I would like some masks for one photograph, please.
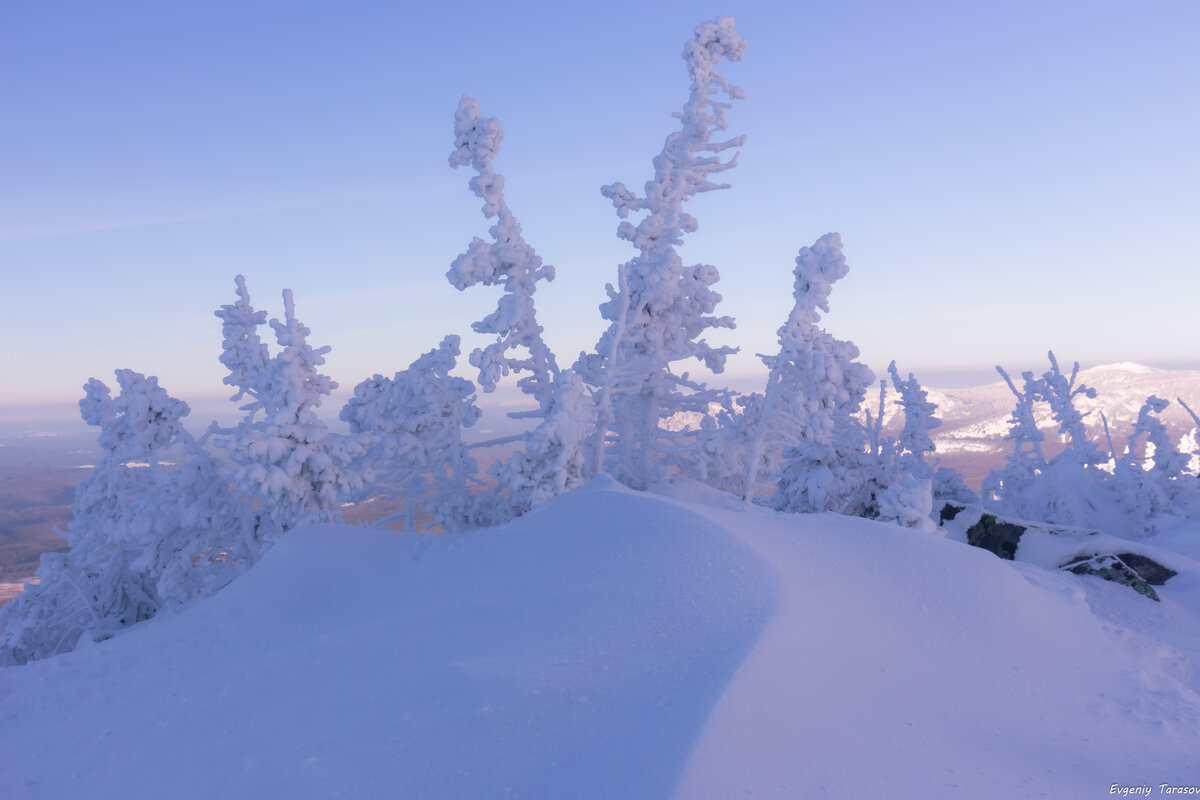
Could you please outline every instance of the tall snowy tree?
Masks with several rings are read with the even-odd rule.
[[[780,354],[762,358],[770,370],[762,411],[747,464],[744,495],[749,496],[762,479],[764,466],[778,475],[778,487],[771,501],[776,508],[793,511],[835,511],[853,513],[864,503],[859,496],[867,478],[867,433],[856,417],[874,377],[870,369],[856,360],[860,352],[853,343],[836,339],[819,327],[820,309],[827,312],[832,283],[848,274],[839,234],[833,233],[821,237],[812,247],[803,247],[796,258],[794,295],[796,302],[786,324],[779,329]],[[781,446],[783,464],[775,468],[773,448]]]
[[[671,370],[674,363],[695,357],[716,374],[734,348],[710,346],[701,336],[711,328],[733,328],[733,319],[712,315],[721,296],[710,287],[720,278],[715,267],[706,265],[685,266],[677,250],[686,234],[697,230],[697,221],[683,210],[684,203],[696,194],[728,187],[713,181],[712,176],[736,166],[736,156],[722,161],[722,152],[741,145],[745,138],[713,139],[727,128],[726,113],[732,102],[745,94],[716,70],[722,60],[739,61],[747,45],[728,16],[698,26],[683,53],[691,79],[691,94],[678,117],[681,128],[668,136],[661,153],[654,159],[655,174],[640,197],[619,183],[602,188],[622,220],[617,235],[633,245],[638,254],[619,268],[617,286],[607,286],[609,300],[600,306],[603,318],[611,322],[592,354],[583,356],[575,367],[597,396],[598,426],[590,447],[591,472],[600,472],[610,431],[616,439],[611,468],[617,479],[640,488],[664,477],[670,464],[688,460],[692,439],[662,430],[660,419],[683,410],[707,412],[710,404],[727,400],[726,396]],[[630,213],[646,213],[638,224],[628,221]]]
[[[221,362],[231,371],[225,382],[238,388],[235,401],[247,396],[252,400],[241,408],[248,414],[232,431],[220,431],[219,440],[236,466],[233,479],[240,491],[262,504],[258,533],[265,547],[289,528],[308,522],[340,521],[340,502],[361,492],[362,478],[348,466],[361,451],[361,443],[356,438],[332,434],[316,413],[323,398],[336,388],[336,383],[318,371],[329,348],[315,349],[306,342],[310,331],[296,318],[291,290],[283,290],[284,320],[270,320],[280,350],[272,357],[256,332],[266,315],[251,306],[243,277],[237,276],[238,302],[214,312],[223,322],[224,346]]]
[[[782,452],[805,441],[833,443],[835,426],[849,421],[835,419],[839,409],[860,401],[873,377],[865,366],[852,361],[859,354],[852,344],[834,339],[820,328],[821,312],[829,313],[829,298],[834,283],[849,274],[839,234],[830,232],[799,252],[794,266],[794,305],[785,324],[777,330],[780,349],[776,355],[758,355],[769,370],[765,392],[750,405],[743,417],[749,434],[742,495],[748,498],[777,479],[782,465]]]
[[[542,327],[537,323],[533,297],[539,280],[552,281],[555,275],[553,266],[543,264],[541,259],[523,238],[521,228],[504,199],[504,176],[495,172],[491,164],[504,137],[499,119],[481,116],[475,99],[463,95],[455,116],[455,150],[448,159],[451,167],[470,166],[477,172],[469,181],[470,189],[484,201],[483,210],[485,218],[497,220],[489,230],[490,243],[475,237],[467,250],[455,259],[446,277],[459,291],[475,285],[498,285],[505,289],[494,312],[471,326],[476,332],[496,334],[496,342],[472,352],[469,362],[479,370],[479,382],[485,391],[493,391],[501,378],[511,373],[529,372],[517,384],[539,402],[539,409],[529,414],[516,413],[511,416],[542,416],[554,390],[553,381],[559,371],[553,355],[542,338]],[[524,352],[524,357],[515,356],[513,351]]]
[[[365,479],[385,496],[403,498],[405,512],[396,518],[403,519],[407,530],[417,530],[419,515],[423,522],[448,531],[472,522],[491,521],[477,518],[476,502],[468,492],[468,482],[478,470],[461,434],[478,420],[481,413],[475,403],[475,387],[469,380],[451,375],[460,349],[459,336],[446,336],[438,347],[423,355],[390,380],[378,374],[360,383],[339,416],[368,447],[354,464],[363,470]]]
[[[189,407],[160,388],[155,379],[125,369],[116,372],[120,393],[115,399],[102,381],[90,380],[79,408],[86,423],[101,428],[98,438],[101,454],[90,475],[77,487],[72,519],[66,535],[70,548],[66,553],[45,554],[37,574],[40,580],[0,610],[0,664],[22,663],[73,649],[82,636],[105,639],[118,630],[216,590],[253,562],[251,513],[247,505],[233,494],[216,461],[181,425]]]

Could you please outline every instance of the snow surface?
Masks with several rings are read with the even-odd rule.
[[[501,528],[441,537],[329,525],[290,532],[256,567],[212,598],[73,653],[0,671],[0,794],[15,798],[401,797],[476,798],[1092,797],[1107,796],[1112,785],[1200,785],[1200,564],[1180,554],[1181,575],[1160,588],[1161,605],[1114,584],[1002,560],[951,539],[870,521],[827,515],[788,515],[750,508],[696,486],[671,487],[665,496],[633,493],[602,478]],[[1176,532],[1158,546],[1194,542],[1198,533]]]

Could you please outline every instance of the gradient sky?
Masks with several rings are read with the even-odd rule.
[[[740,328],[710,338],[743,347],[730,368],[732,384],[751,389],[790,305],[795,252],[829,230],[841,232],[851,272],[834,290],[827,329],[856,343],[877,373],[892,359],[933,385],[988,380],[992,365],[1041,369],[1046,349],[1085,366],[1128,359],[1159,366],[1200,366],[1195,310],[1200,291],[1200,2],[1026,1],[994,2],[462,2],[441,5],[389,2],[48,2],[0,2],[0,329],[9,345],[0,410],[8,419],[72,413],[84,382],[122,367],[157,375],[168,391],[192,402],[225,394],[216,306],[234,301],[234,275],[245,273],[255,305],[281,315],[280,289],[290,287],[313,344],[333,346],[326,369],[346,390],[375,371],[390,375],[451,332],[476,345],[468,325],[492,310],[498,291],[480,286],[459,294],[443,278],[451,260],[487,228],[464,171],[449,169],[453,112],[463,92],[503,123],[506,138],[495,164],[527,239],[560,276],[538,293],[539,315],[561,364],[593,346],[603,327],[597,307],[630,248],[614,235],[618,219],[598,188],[615,180],[640,188],[688,90],[680,46],[697,23],[728,13],[749,43],[745,60],[723,70],[748,93],[730,112],[730,132],[748,137],[728,190],[699,197],[688,208],[700,222],[683,255],[720,268],[721,313],[735,316]]]

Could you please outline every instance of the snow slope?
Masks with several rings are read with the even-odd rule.
[[[1114,783],[1200,783],[1200,565],[1161,587],[1158,605],[1123,587],[1010,562],[947,539],[857,519],[779,514],[744,508],[684,486],[668,497],[633,493],[601,479],[500,529],[437,537],[328,526],[290,533],[251,571],[217,595],[175,616],[160,616],[109,641],[57,658],[0,671],[0,785],[6,798],[380,797],[695,798],[828,796],[1098,797]]]

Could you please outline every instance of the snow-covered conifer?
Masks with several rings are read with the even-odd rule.
[[[823,235],[811,248],[803,247],[796,260],[794,295],[797,301],[787,323],[779,330],[780,354],[763,358],[770,371],[758,451],[773,437],[785,444],[782,466],[772,504],[779,509],[802,512],[832,510],[847,513],[867,513],[870,501],[861,496],[873,469],[867,457],[867,431],[856,417],[874,377],[870,369],[856,360],[860,352],[853,343],[836,339],[819,327],[819,309],[827,312],[832,283],[848,273],[838,233]],[[762,467],[761,454],[748,462],[748,471]],[[753,472],[747,472],[747,496],[756,484]]]
[[[721,372],[732,347],[712,347],[701,336],[711,328],[733,328],[733,319],[712,315],[721,296],[711,288],[719,276],[715,267],[707,265],[684,266],[677,249],[685,235],[697,229],[697,221],[683,210],[684,203],[696,194],[726,187],[711,177],[736,165],[736,156],[724,161],[720,154],[743,143],[743,136],[714,141],[714,136],[727,129],[726,113],[732,101],[745,95],[716,70],[722,59],[741,60],[746,44],[728,16],[698,26],[682,52],[691,78],[691,95],[679,114],[680,129],[668,136],[661,153],[654,159],[655,177],[647,183],[642,197],[618,183],[604,187],[601,192],[613,202],[621,221],[617,235],[633,245],[638,254],[619,268],[617,286],[607,286],[608,301],[601,305],[602,317],[611,323],[592,354],[581,356],[576,368],[596,393],[599,419],[591,445],[591,472],[600,471],[610,431],[617,444],[611,469],[617,478],[633,486],[645,486],[667,475],[667,462],[679,463],[692,457],[690,438],[662,431],[660,420],[680,411],[707,412],[710,403],[726,401],[725,396],[672,371],[672,363],[695,357],[713,372]],[[637,225],[627,219],[631,212],[646,214]]]
[[[910,373],[907,379],[901,379],[894,360],[888,370],[893,386],[900,396],[897,402],[904,412],[904,424],[897,441],[899,449],[897,459],[906,472],[927,476],[932,474],[932,467],[925,462],[925,455],[936,450],[929,432],[942,424],[935,414],[937,405],[929,402],[927,394],[915,377]]]
[[[504,177],[493,170],[492,163],[504,136],[499,119],[481,116],[475,99],[463,95],[455,116],[455,150],[448,159],[452,167],[471,166],[476,172],[469,182],[470,189],[484,201],[484,217],[497,220],[489,230],[492,242],[475,237],[467,250],[455,259],[446,277],[459,291],[475,285],[501,285],[504,291],[494,312],[471,326],[476,332],[496,334],[496,342],[472,352],[469,362],[479,370],[479,382],[485,391],[493,391],[501,378],[510,373],[529,372],[517,384],[539,402],[539,409],[533,416],[541,416],[554,391],[553,380],[559,371],[553,355],[542,338],[542,327],[537,323],[533,297],[539,280],[554,280],[554,267],[543,264],[541,259],[523,238],[521,227],[507,205],[504,196]],[[526,357],[515,357],[513,350],[524,350]],[[519,412],[513,416],[530,416]]]
[[[834,283],[849,274],[839,234],[830,232],[799,252],[794,267],[794,305],[785,324],[778,329],[779,354],[759,357],[769,369],[766,388],[753,413],[743,416],[748,428],[743,497],[751,498],[759,488],[775,481],[782,465],[782,451],[798,444],[801,440],[833,442],[835,407],[852,402],[852,396],[860,401],[873,377],[865,366],[851,362],[859,353],[853,345],[833,339],[820,328],[821,312],[829,313],[829,298]]]
[[[495,515],[499,519],[520,515],[552,497],[572,491],[582,486],[586,479],[584,444],[593,429],[595,410],[590,394],[576,373],[570,369],[560,372],[555,381],[555,390],[543,421],[525,437],[523,451],[515,454],[506,462],[496,464],[491,470],[507,500],[507,508]]]
[[[101,429],[98,438],[101,455],[89,476],[77,486],[73,515],[66,534],[70,550],[44,555],[37,574],[40,580],[0,610],[0,664],[22,663],[73,649],[83,635],[98,640],[112,635],[115,631],[151,617],[165,607],[178,605],[214,591],[252,563],[250,513],[221,476],[217,462],[181,425],[189,407],[160,389],[155,378],[122,369],[116,373],[121,392],[115,399],[102,381],[89,380],[80,407],[84,421]]]
[[[888,369],[892,384],[900,397],[896,402],[903,410],[904,424],[895,442],[888,447],[880,447],[880,460],[875,501],[880,519],[894,521],[907,527],[920,527],[929,531],[935,528],[931,515],[934,509],[935,467],[925,461],[925,456],[936,449],[928,432],[942,424],[934,415],[938,406],[928,401],[927,394],[915,377],[910,373],[907,379],[902,379],[893,360]]]
[[[1195,425],[1190,431],[1183,436],[1178,449],[1189,456],[1187,471],[1195,476],[1200,472],[1200,417],[1178,396],[1176,402],[1180,405],[1193,421]]]
[[[1169,401],[1151,395],[1142,406],[1123,455],[1114,459],[1113,482],[1123,508],[1142,524],[1143,534],[1155,531],[1157,518],[1163,515],[1186,516],[1197,509],[1197,490],[1194,477],[1185,474],[1189,459],[1176,448],[1166,427],[1158,417],[1169,405]]]
[[[468,481],[478,470],[462,438],[463,429],[474,424],[481,414],[475,403],[475,386],[470,380],[450,375],[460,351],[460,338],[450,334],[436,348],[420,356],[407,369],[388,379],[378,374],[360,383],[339,415],[368,446],[358,462],[366,479],[388,496],[404,498],[405,510],[401,517],[408,530],[416,530],[419,516],[428,524],[449,530],[477,521],[478,510],[468,490]]]
[[[255,397],[258,386],[266,372],[269,361],[269,350],[258,334],[258,328],[266,323],[267,312],[252,308],[244,277],[239,275],[235,278],[238,300],[235,304],[224,305],[214,313],[222,322],[223,343],[220,361],[229,371],[223,382],[238,389],[232,400],[238,402],[248,393]]]
[[[1067,444],[1067,448],[1056,458],[1086,465],[1100,464],[1105,460],[1103,454],[1088,438],[1081,414],[1074,404],[1075,398],[1081,395],[1093,400],[1096,396],[1096,389],[1075,383],[1079,370],[1079,363],[1075,362],[1069,379],[1061,373],[1055,354],[1050,350],[1048,357],[1052,368],[1044,374],[1040,386],[1043,399],[1050,405],[1054,420],[1058,423],[1060,436]]]
[[[1013,442],[1013,451],[1004,467],[989,474],[983,484],[983,504],[994,512],[1014,518],[1076,526],[1095,526],[1110,516],[1107,509],[1114,504],[1110,475],[1099,467],[1106,459],[1087,437],[1082,415],[1074,405],[1077,395],[1095,397],[1094,389],[1076,384],[1078,362],[1069,377],[1063,375],[1052,352],[1048,356],[1052,367],[1038,379],[1029,371],[1022,373],[1024,385],[1020,391],[1002,368],[996,367],[1017,399],[1006,438]],[[1047,461],[1042,445],[1044,435],[1037,425],[1034,406],[1040,401],[1048,404],[1066,448]]]
[[[283,290],[284,320],[270,320],[280,350],[270,358],[256,331],[266,314],[252,309],[242,276],[237,277],[239,301],[214,313],[222,320],[225,339],[222,361],[231,371],[225,382],[238,388],[235,401],[249,395],[245,419],[230,431],[219,431],[219,440],[236,466],[233,477],[238,490],[262,504],[259,533],[264,546],[285,531],[301,523],[340,520],[340,501],[356,495],[362,488],[362,478],[348,466],[362,450],[356,438],[332,434],[316,413],[321,401],[337,384],[318,371],[330,347],[315,349],[306,341],[310,331],[296,318],[291,290]]]
[[[993,510],[1021,518],[1031,518],[1032,505],[1022,502],[1020,496],[1024,487],[1032,486],[1045,468],[1046,462],[1042,445],[1045,436],[1038,427],[1034,411],[1034,404],[1043,391],[1041,380],[1034,377],[1033,371],[1022,372],[1023,385],[1020,391],[1004,369],[997,364],[996,370],[1002,376],[1017,401],[1010,415],[1009,429],[1004,438],[1012,442],[1012,450],[1003,468],[991,472],[983,481],[983,500],[985,505]]]

